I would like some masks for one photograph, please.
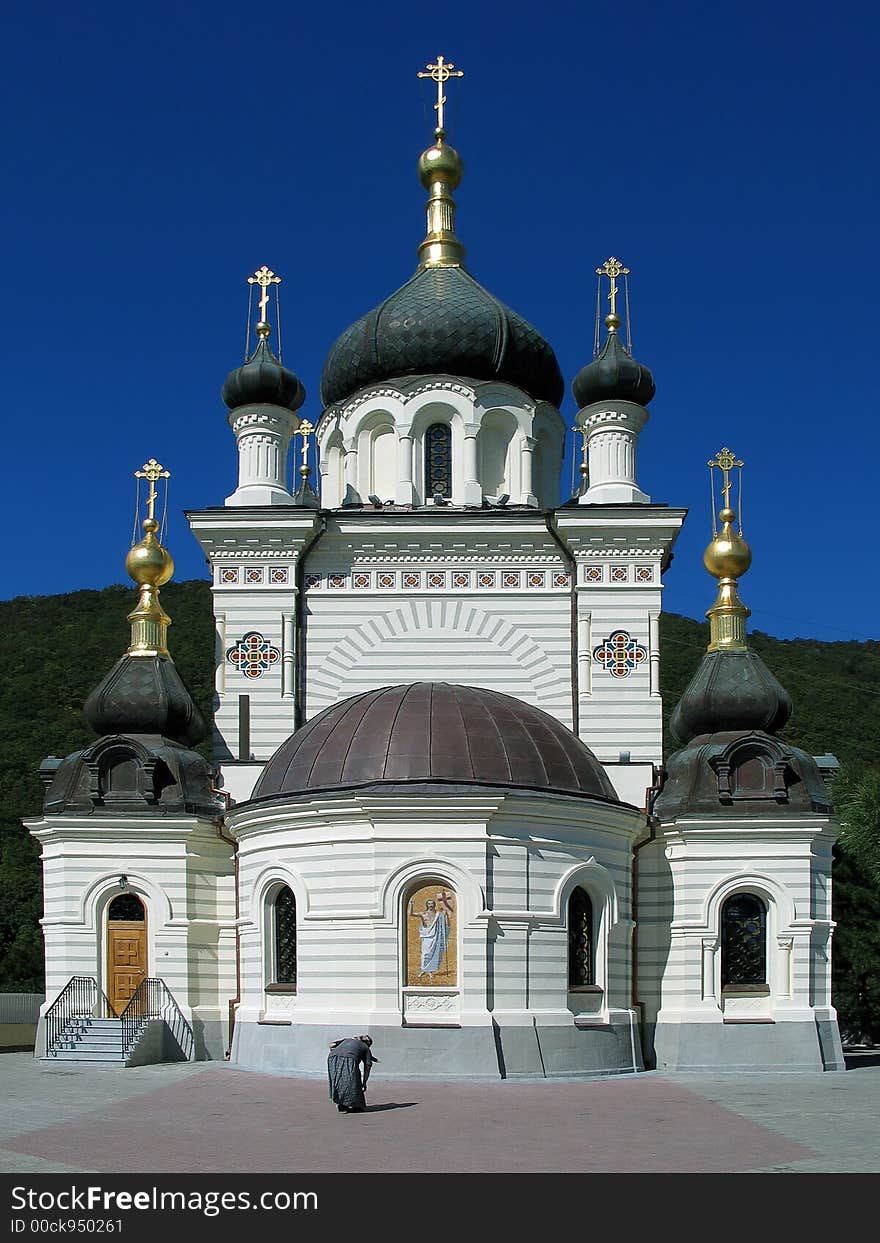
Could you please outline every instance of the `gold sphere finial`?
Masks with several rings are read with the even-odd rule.
[[[262,340],[268,339],[268,338],[271,333],[271,325],[267,322],[261,319],[256,326],[256,332],[258,337]]]
[[[609,313],[605,318],[605,325],[609,333],[617,331],[621,323],[620,317],[615,313]]]
[[[721,529],[704,551],[704,564],[709,573],[719,579],[737,579],[747,572],[751,564],[752,554],[749,545],[732,527],[737,513],[730,507],[724,507],[719,512],[719,518],[722,524]]]
[[[463,163],[457,151],[443,141],[442,131],[438,131],[438,141],[422,153],[419,159],[419,177],[424,188],[430,190],[435,183],[441,183],[451,190],[457,188],[461,181],[463,173]]]

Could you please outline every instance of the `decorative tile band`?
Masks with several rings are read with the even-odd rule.
[[[476,591],[518,590],[537,591],[571,589],[571,575],[565,570],[508,570],[407,570],[355,571],[351,573],[310,573],[305,580],[306,590],[328,589],[336,591],[351,588],[358,590],[369,590],[373,588],[384,591],[396,590],[405,591],[437,590]],[[602,575],[595,567],[589,567],[588,573]],[[270,577],[270,582],[276,582],[275,577]]]

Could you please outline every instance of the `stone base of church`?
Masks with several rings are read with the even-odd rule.
[[[754,1071],[796,1073],[846,1070],[837,1021],[816,1019],[796,1022],[685,1023],[663,1023],[646,1027],[646,1049],[653,1048],[656,1069],[661,1071],[750,1072]]]
[[[368,1025],[378,1063],[375,1074],[385,1078],[569,1078],[633,1073],[644,1070],[638,1031],[625,1012],[624,1020],[590,1027],[499,1024],[453,1027],[412,1027]],[[284,1024],[236,1023],[231,1060],[237,1067],[267,1072],[307,1075],[325,1075],[329,1042],[357,1032],[353,1029],[311,1024]]]

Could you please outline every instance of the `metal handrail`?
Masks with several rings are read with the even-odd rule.
[[[150,1019],[163,1019],[178,1046],[188,1061],[191,1057],[194,1044],[194,1038],[192,1028],[183,1015],[176,1000],[162,979],[147,977],[140,982],[120,1015],[122,1030],[122,1055],[126,1057],[139,1036],[143,1023]]]
[[[90,977],[73,976],[46,1012],[46,1054],[51,1055],[57,1052],[65,1031],[73,1020],[82,1019],[117,1017],[116,1013],[103,991],[98,986],[96,980]]]

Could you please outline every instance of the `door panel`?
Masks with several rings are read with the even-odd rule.
[[[122,1011],[141,981],[147,973],[146,921],[108,921],[108,950],[107,989],[109,1001],[118,1015]]]

